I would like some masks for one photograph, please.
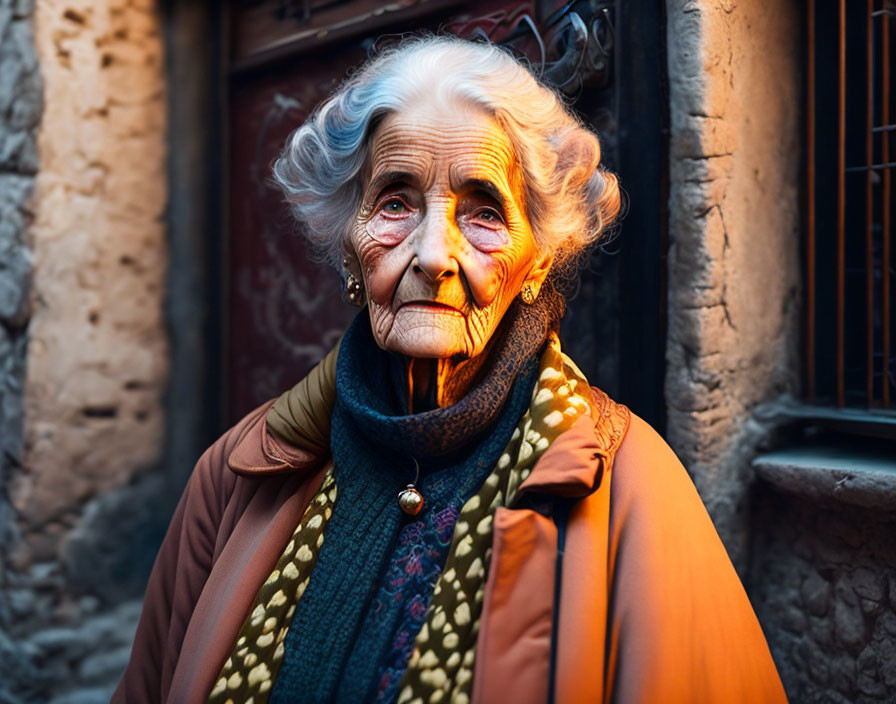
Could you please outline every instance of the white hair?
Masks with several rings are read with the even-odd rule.
[[[361,203],[361,173],[368,156],[369,140],[377,123],[386,115],[412,105],[425,96],[447,101],[459,99],[487,111],[506,132],[521,168],[527,215],[540,249],[551,252],[559,264],[599,241],[620,210],[620,192],[616,176],[601,167],[599,139],[576,118],[553,90],[540,83],[530,70],[500,46],[445,36],[428,36],[405,40],[375,56],[352,75],[291,134],[273,168],[274,179],[284,193],[316,254],[340,270],[343,242]]]

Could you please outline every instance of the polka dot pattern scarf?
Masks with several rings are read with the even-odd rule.
[[[290,625],[298,602],[307,587],[320,548],[324,540],[324,529],[332,513],[332,508],[338,494],[331,470],[325,476],[317,493],[308,505],[297,527],[274,569],[258,593],[252,608],[238,635],[232,654],[226,661],[209,697],[209,704],[261,703],[267,701],[285,651],[283,641]]]

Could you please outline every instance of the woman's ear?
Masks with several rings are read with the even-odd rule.
[[[535,296],[537,296],[543,283],[551,269],[554,260],[553,253],[549,252],[544,252],[537,257],[524,282],[524,286],[530,286]]]
[[[359,306],[363,305],[364,301],[364,286],[361,274],[359,261],[354,251],[351,247],[347,246],[343,248],[342,271],[345,289],[345,295],[347,299],[351,304]]]
[[[342,245],[342,267],[344,272],[360,277],[361,273],[360,261],[350,241],[349,237],[344,237]]]

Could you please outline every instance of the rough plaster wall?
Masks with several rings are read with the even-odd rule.
[[[786,690],[792,702],[823,702],[835,704],[893,702],[896,684],[896,553],[892,537],[896,528],[896,514],[890,511],[807,500],[806,496],[792,496],[767,489],[757,500],[752,597]]]
[[[667,0],[667,26],[670,108],[669,317],[666,390],[669,441],[689,470],[735,564],[743,575],[747,559],[748,491],[752,476],[749,460],[768,432],[750,418],[756,403],[796,389],[795,358],[798,340],[798,265],[799,67],[795,37],[799,36],[797,4],[744,0]]]
[[[0,674],[30,682],[12,701],[106,702],[127,658],[139,605],[125,598],[139,596],[145,573],[129,582],[129,574],[144,567],[134,544],[157,539],[142,533],[159,488],[145,471],[158,461],[163,442],[162,394],[167,373],[167,346],[162,314],[166,257],[163,215],[166,201],[165,102],[162,41],[156,7],[152,0],[38,0],[34,14],[35,40],[44,86],[44,110],[37,143],[40,164],[31,205],[34,220],[27,232],[34,260],[24,391],[25,441],[23,461],[5,479],[14,516],[5,524],[15,526],[4,585],[10,596],[9,634],[17,640],[17,656],[0,661]]]

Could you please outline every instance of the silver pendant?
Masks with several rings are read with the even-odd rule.
[[[402,511],[406,514],[412,516],[419,514],[422,509],[424,500],[422,494],[415,488],[413,484],[410,484],[398,494],[398,503]]]
[[[424,501],[422,494],[416,489],[415,484],[419,481],[420,471],[419,464],[415,458],[411,457],[415,465],[416,470],[414,480],[403,490],[398,495],[398,502],[399,506],[404,513],[411,516],[416,516],[422,509]]]

